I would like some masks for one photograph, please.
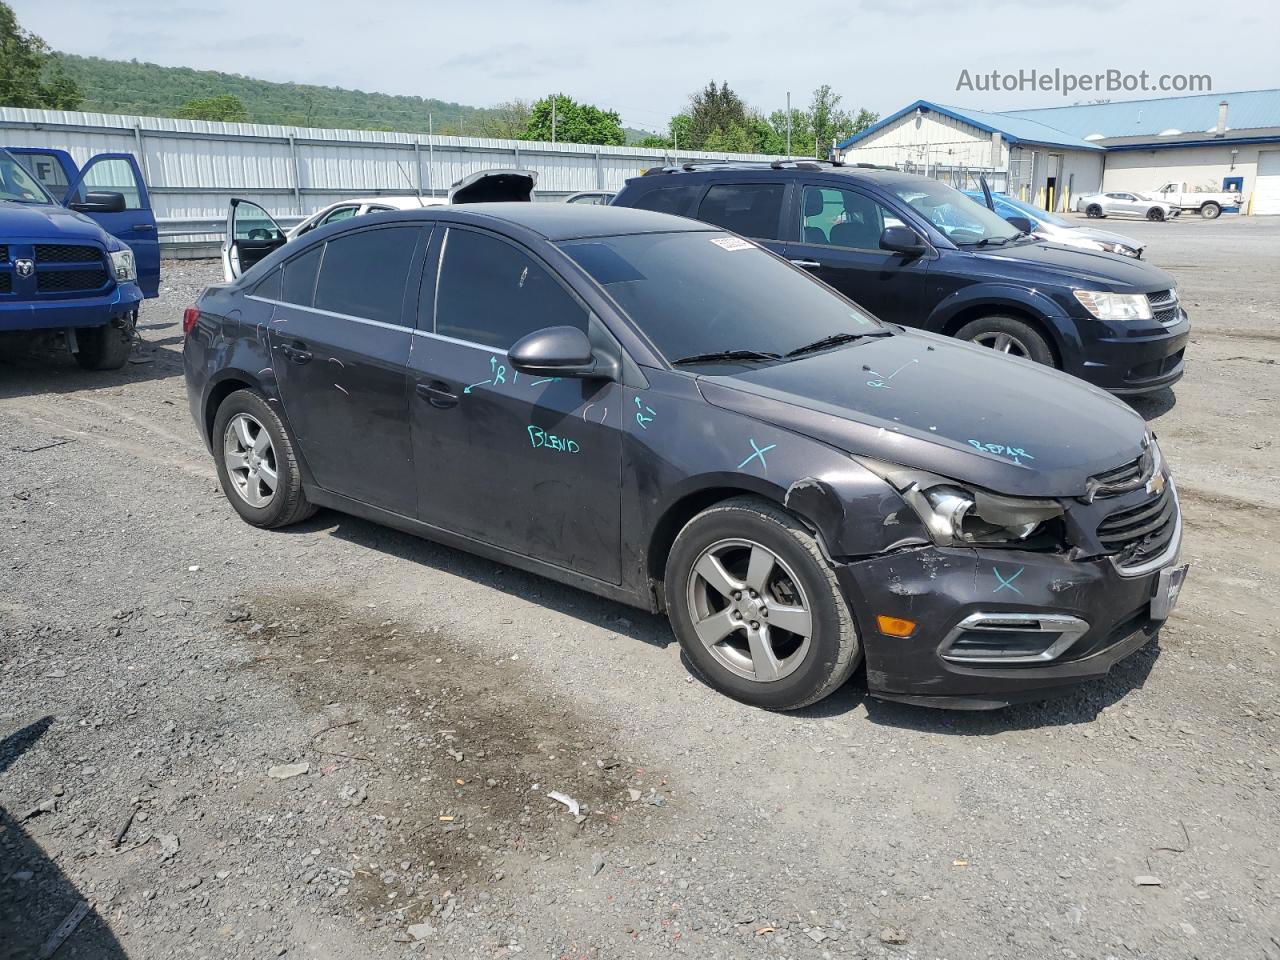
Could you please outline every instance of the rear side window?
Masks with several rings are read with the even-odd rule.
[[[716,225],[745,236],[766,239],[780,239],[780,219],[785,187],[782,183],[764,184],[716,184],[710,188],[699,206],[697,219]]]
[[[312,306],[317,274],[323,246],[317,245],[306,252],[288,261],[283,268],[283,279],[280,299],[285,302],[308,307]]]
[[[315,308],[396,325],[404,323],[402,313],[404,292],[419,233],[418,227],[396,227],[359,231],[328,241],[315,293]]]
[[[687,183],[658,188],[642,194],[633,205],[635,208],[683,216],[692,216],[692,207],[704,185],[696,183]]]
[[[587,330],[589,313],[547,270],[522,250],[495,237],[464,230],[450,229],[445,237],[436,302],[436,332],[441,335],[504,350],[526,334],[548,326],[567,325]]]
[[[251,295],[267,299],[281,300],[282,280],[282,268],[278,267],[271,271],[268,275],[253,288]]]

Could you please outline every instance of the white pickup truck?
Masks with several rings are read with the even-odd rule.
[[[1183,212],[1194,211],[1206,219],[1216,219],[1225,208],[1238,208],[1241,202],[1240,193],[1194,191],[1188,182],[1169,182],[1156,189],[1151,195],[1171,205],[1179,207]]]

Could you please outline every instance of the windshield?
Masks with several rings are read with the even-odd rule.
[[[682,232],[593,238],[563,242],[559,246],[610,294],[670,362],[701,355],[734,351],[751,352],[755,357],[726,358],[744,364],[759,363],[842,334],[861,335],[888,331],[878,321],[819,282],[749,242],[721,232]]]
[[[46,204],[54,202],[40,185],[8,151],[0,150],[0,200],[17,202]]]
[[[1006,243],[1019,235],[1019,231],[997,214],[972,200],[959,191],[943,183],[922,179],[890,187],[892,193],[908,204],[955,244],[964,245]]]
[[[1061,227],[1074,227],[1078,225],[1052,213],[1045,211],[1013,198],[1002,194],[994,194],[993,199],[999,212],[1002,206],[1010,208],[1010,214],[1026,216],[1034,225],[1038,223],[1046,223]]]

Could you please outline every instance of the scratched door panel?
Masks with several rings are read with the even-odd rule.
[[[620,582],[621,387],[609,381],[532,377],[511,369],[505,352],[427,336],[416,336],[410,362],[415,383],[411,420],[419,495],[419,518],[424,522],[615,584]]]
[[[317,483],[327,490],[410,517],[416,512],[416,488],[412,466],[412,451],[407,419],[407,361],[412,333],[407,329],[377,326],[289,305],[279,305],[271,325],[272,355],[283,401],[306,461]]]

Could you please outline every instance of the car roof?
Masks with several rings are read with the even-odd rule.
[[[392,196],[375,196],[351,197],[332,202],[324,208],[346,204],[382,204],[396,209],[409,210],[432,206],[444,205],[448,201],[444,198],[394,195]]]
[[[911,184],[930,179],[922,176],[891,169],[874,168],[869,166],[838,164],[827,162],[801,160],[797,161],[777,161],[771,164],[760,162],[730,162],[690,163],[680,167],[656,168],[640,177],[627,180],[628,184],[645,187],[656,186],[666,177],[686,177],[697,176],[709,179],[739,179],[745,175],[755,179],[801,179],[810,180],[816,177],[848,178],[855,181],[885,186]]]
[[[525,228],[551,241],[557,241],[590,237],[669,232],[722,231],[719,227],[672,215],[630,208],[599,205],[572,204],[545,202],[507,202],[459,204],[431,208],[428,215],[460,219],[495,220]],[[411,211],[404,214],[373,214],[380,217],[399,219],[410,217]]]

